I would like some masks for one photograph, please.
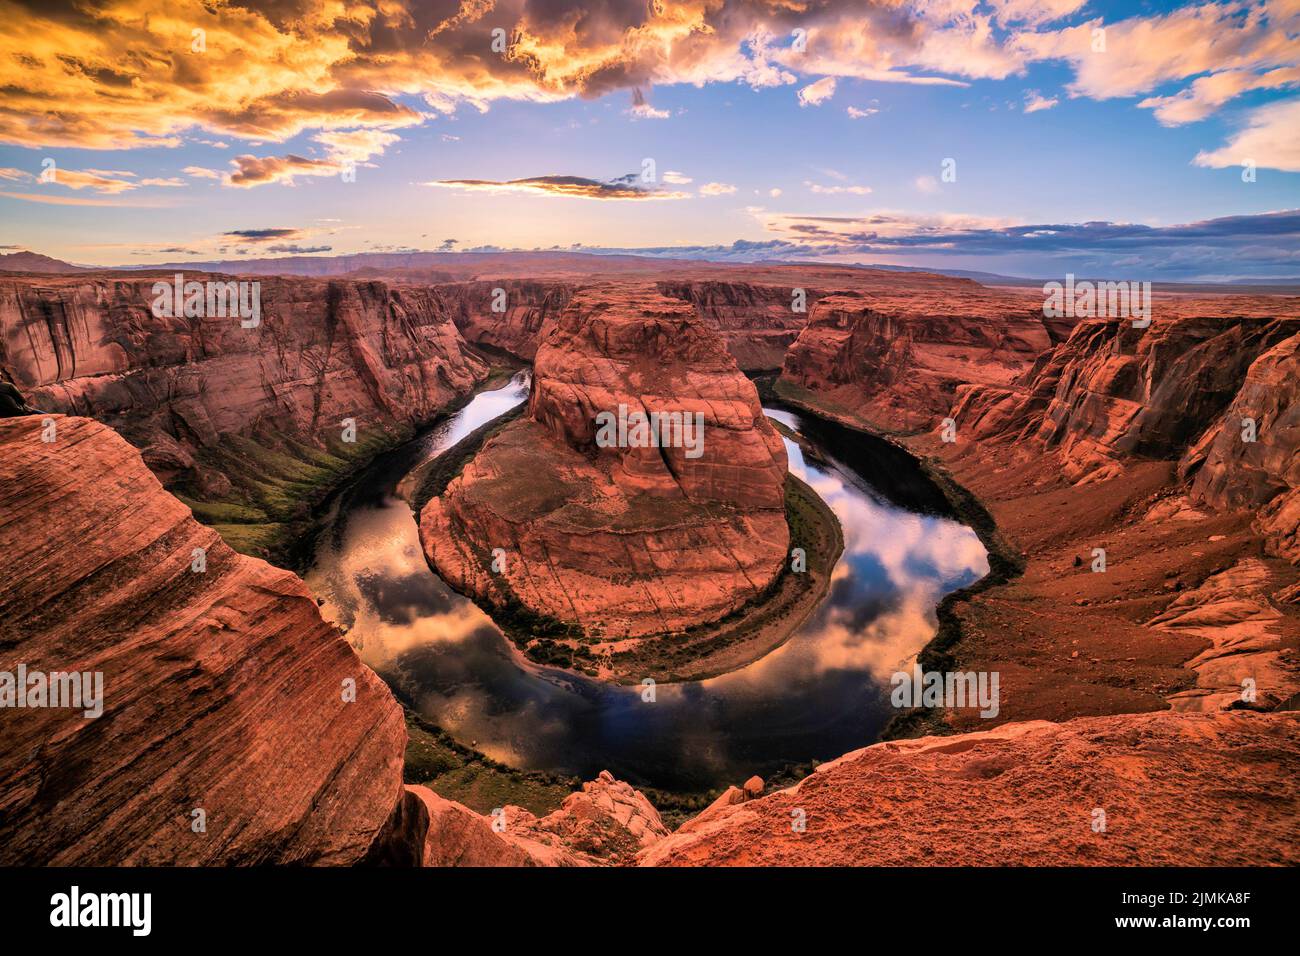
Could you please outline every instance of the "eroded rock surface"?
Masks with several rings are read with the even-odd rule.
[[[489,818],[420,786],[405,787],[408,818],[412,821],[402,839],[413,840],[419,848],[418,866],[590,866],[634,863],[637,853],[668,835],[658,813],[642,793],[604,771],[596,780],[585,783],[581,790],[567,797],[560,808],[541,818],[520,807],[506,805]]]
[[[653,288],[589,288],[577,294],[537,351],[528,417],[504,427],[421,514],[421,540],[431,562],[456,588],[497,605],[519,603],[535,613],[609,635],[640,635],[673,631],[721,617],[762,592],[778,574],[789,538],[784,513],[785,452],[782,441],[763,416],[756,392],[719,341],[686,303],[662,297]],[[674,447],[601,447],[597,439],[599,414],[618,415],[620,406],[630,411],[703,415],[701,454],[694,456],[686,441]]]
[[[808,323],[784,357],[783,379],[854,411],[881,430],[906,432],[936,427],[946,414],[958,385],[974,382],[1005,385],[1031,366],[1037,356],[1052,346],[1054,329],[1042,317],[1041,304],[1026,295],[987,289],[970,282],[948,280],[933,291],[906,294],[859,292],[827,296],[812,307]]]
[[[0,360],[31,403],[42,410],[97,418],[112,425],[144,452],[146,462],[166,481],[222,496],[234,472],[209,454],[228,437],[273,434],[282,451],[285,438],[318,448],[340,436],[344,419],[353,419],[363,440],[369,431],[423,423],[486,377],[486,365],[470,352],[433,290],[367,281],[260,277],[261,325],[245,329],[238,317],[158,318],[151,313],[154,282],[173,282],[173,275],[113,276],[35,277],[0,280]],[[238,281],[236,277],[187,272],[186,281]]]
[[[1085,718],[1061,724],[1040,721],[1005,725],[990,731],[880,743],[829,762],[794,787],[757,799],[713,807],[641,853],[641,865],[835,866],[988,865],[1014,866],[1099,865],[1295,865],[1300,859],[1294,820],[1300,789],[1300,713],[1151,714]],[[1094,831],[1097,810],[1104,812],[1104,831]]]
[[[7,864],[349,864],[361,859],[399,801],[405,733],[401,711],[383,683],[362,663],[337,631],[322,620],[311,596],[296,575],[235,553],[162,487],[130,445],[106,426],[88,419],[52,416],[53,433],[39,416],[0,419],[0,671],[102,672],[103,715],[90,719],[69,708],[0,708],[0,860]],[[195,832],[199,810],[206,832]]]

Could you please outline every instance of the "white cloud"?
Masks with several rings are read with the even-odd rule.
[[[875,108],[860,109],[856,107],[848,106],[846,111],[850,118],[855,119],[867,118],[880,112]]]
[[[801,107],[820,105],[828,100],[834,95],[836,87],[836,78],[832,76],[827,76],[797,91],[797,97]]]
[[[734,194],[738,189],[733,185],[715,182],[711,182],[705,184],[700,187],[699,191],[701,195],[710,196],[714,196]]]
[[[1244,70],[1232,70],[1199,77],[1190,86],[1174,95],[1148,98],[1139,102],[1137,106],[1154,110],[1156,118],[1162,125],[1172,127],[1198,121],[1210,115],[1225,103],[1250,90],[1284,87],[1300,83],[1300,67],[1286,67],[1259,74]]]
[[[1246,127],[1233,135],[1225,145],[1214,151],[1203,151],[1197,154],[1193,163],[1199,166],[1213,168],[1238,166],[1247,161],[1253,161],[1257,166],[1291,172],[1300,172],[1300,99],[1268,104],[1255,109],[1249,115]]]
[[[805,185],[815,194],[823,194],[836,195],[841,194],[866,195],[872,192],[870,187],[854,185],[842,185],[826,186],[809,181],[805,181]]]
[[[1037,90],[1031,90],[1026,92],[1025,97],[1024,113],[1031,113],[1051,109],[1057,105],[1059,101],[1056,97],[1048,98],[1041,96]]]

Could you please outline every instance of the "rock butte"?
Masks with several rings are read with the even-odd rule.
[[[498,606],[517,601],[535,613],[608,636],[636,636],[671,632],[725,616],[764,590],[782,569],[789,538],[784,511],[785,454],[783,442],[764,417],[755,389],[720,342],[684,301],[666,298],[650,287],[592,287],[577,292],[538,346],[527,417],[505,427],[420,514],[421,542],[438,573],[460,590]],[[703,414],[703,455],[691,459],[684,447],[598,447],[597,418],[602,411],[616,414],[620,406],[646,411]],[[493,571],[493,549],[506,555]]]
[[[946,638],[925,652],[938,665],[1000,670],[1005,693],[996,727],[951,713],[895,732],[941,731],[945,736],[883,742],[828,763],[793,788],[769,793],[753,778],[670,835],[644,795],[604,773],[543,818],[506,806],[506,833],[467,808],[400,781],[404,735],[400,707],[329,625],[295,576],[234,553],[149,474],[171,478],[178,459],[140,454],[101,423],[56,415],[57,441],[41,443],[41,417],[0,419],[0,666],[105,672],[105,716],[93,721],[63,710],[0,710],[7,746],[0,756],[0,859],[7,863],[379,863],[412,865],[1049,864],[1294,864],[1300,718],[1295,712],[1297,465],[1297,300],[1278,297],[1158,298],[1154,324],[1141,337],[1103,320],[1065,329],[1040,323],[1047,345],[1019,305],[1004,315],[968,280],[826,267],[741,267],[499,256],[474,258],[510,278],[567,284],[566,304],[616,293],[581,289],[599,269],[622,274],[623,295],[667,316],[680,304],[717,330],[755,305],[754,326],[726,339],[732,352],[801,330],[780,387],[837,419],[883,431],[978,494],[999,525],[984,531],[1011,572],[993,587],[945,607]],[[342,278],[339,301],[369,301],[321,376],[303,376],[293,350],[321,342],[331,288],[318,280],[283,279],[267,354],[250,355],[205,321],[160,331],[142,309],[137,273],[0,279],[5,369],[38,407],[84,411],[110,421],[147,451],[166,434],[188,449],[204,447],[180,422],[212,420],[219,435],[267,427],[282,431],[356,407],[402,415],[391,386],[427,416],[484,376],[457,331],[513,351],[568,315],[548,297],[493,325],[476,291],[429,290],[428,326],[400,318],[424,293]],[[582,360],[557,350],[556,395],[586,396],[614,365],[596,348]],[[539,389],[525,424],[557,449],[576,423]],[[956,417],[959,441],[950,445],[910,418],[919,380],[953,400],[924,398],[928,412]],[[818,290],[807,329],[766,307],[793,287]],[[888,348],[881,330],[915,320],[906,351]],[[393,274],[426,284],[496,276]],[[1260,698],[1243,710],[1241,676],[1259,678]],[[1090,574],[1091,547],[1107,547],[1108,572]],[[1259,441],[1241,443],[1239,417],[1256,418]],[[1007,330],[994,336],[971,327],[972,315]],[[193,548],[206,549],[207,572],[191,572]],[[754,294],[711,287],[716,282],[767,287]],[[192,832],[193,809],[206,810],[207,835]],[[1107,813],[1106,833],[1092,831],[1095,808]],[[339,693],[348,678],[358,685],[352,704]],[[792,810],[803,810],[806,831],[792,829]],[[550,360],[538,344],[539,379]]]

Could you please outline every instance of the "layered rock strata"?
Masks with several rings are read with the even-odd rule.
[[[785,355],[781,378],[858,414],[882,431],[909,432],[932,428],[945,416],[959,385],[975,382],[1004,386],[1031,366],[1037,356],[1051,347],[1055,330],[1027,297],[989,290],[972,284],[962,294],[898,296],[849,293],[826,296],[813,306],[807,325]]]
[[[782,441],[763,416],[756,392],[718,340],[685,303],[665,298],[651,289],[587,289],[576,295],[538,349],[527,418],[504,427],[421,514],[421,541],[432,564],[458,589],[496,605],[520,604],[533,613],[607,635],[641,635],[675,631],[723,616],[763,592],[780,571],[789,539],[784,510],[785,453]],[[653,447],[630,429],[621,447],[614,431],[600,439],[602,415],[613,421],[633,413],[672,413],[698,423],[698,448],[690,448],[692,429],[669,447]]]
[[[25,707],[14,706],[13,695],[0,713],[5,745],[0,752],[0,860],[7,865],[108,865],[347,864],[361,860],[399,801],[405,732],[400,707],[337,631],[322,620],[311,596],[296,575],[235,553],[162,487],[130,445],[97,421],[55,415],[0,419],[0,673],[29,675]],[[99,675],[99,705],[36,706],[36,676],[56,673]]]
[[[250,328],[236,315],[154,316],[154,282],[173,283],[173,276],[120,276],[0,280],[0,360],[32,405],[47,411],[93,417],[111,424],[144,451],[146,460],[161,477],[220,489],[228,475],[204,474],[199,452],[216,447],[227,436],[255,436],[270,430],[317,447],[339,440],[344,418],[356,421],[358,432],[426,421],[485,377],[486,365],[472,354],[431,290],[366,282],[267,277],[259,279],[260,321]],[[189,273],[184,281],[238,282],[237,277]]]

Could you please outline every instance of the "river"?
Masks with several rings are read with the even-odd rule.
[[[935,607],[945,594],[980,579],[988,570],[987,555],[975,532],[952,519],[919,510],[934,494],[915,468],[894,458],[884,462],[853,432],[785,410],[765,410],[817,448],[818,464],[806,460],[800,445],[786,439],[790,468],[825,500],[841,521],[846,542],[827,597],[783,646],[737,671],[707,680],[658,686],[653,703],[642,700],[641,688],[621,687],[522,661],[487,615],[430,571],[421,552],[415,516],[395,491],[405,474],[527,398],[528,373],[520,372],[503,388],[479,393],[463,409],[402,447],[378,458],[332,499],[306,580],[327,618],[343,626],[361,658],[385,679],[403,701],[465,743],[510,766],[593,777],[603,768],[636,785],[688,792],[739,783],[752,774],[767,776],[785,767],[835,757],[873,742],[894,712],[888,701],[889,675],[907,663],[935,632]]]

